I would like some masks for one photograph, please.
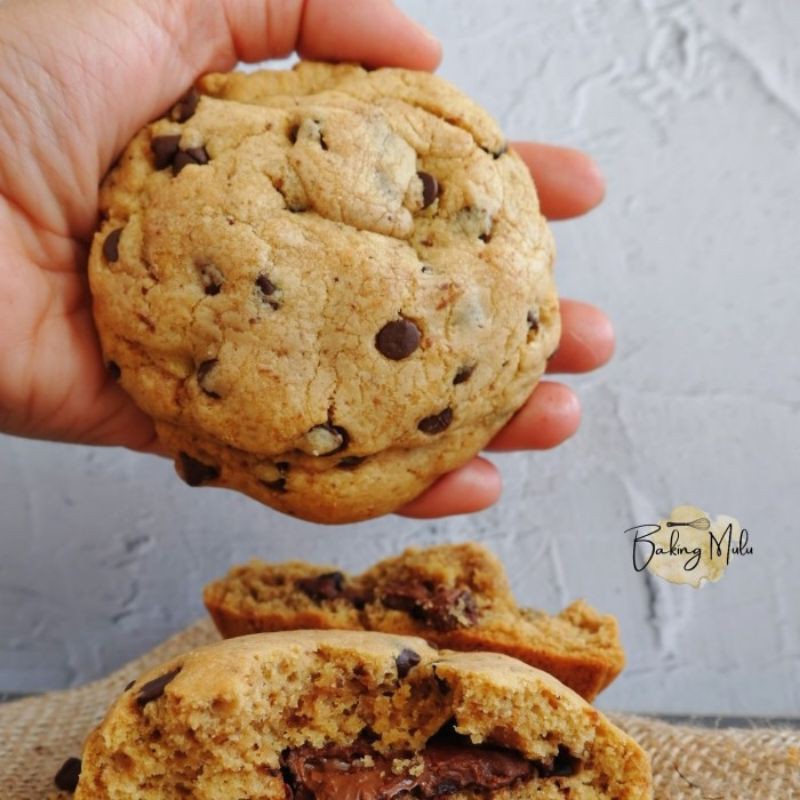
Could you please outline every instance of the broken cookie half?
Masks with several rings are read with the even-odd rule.
[[[502,654],[437,651],[418,638],[349,631],[297,631],[246,636],[195,650],[152,670],[124,691],[86,743],[76,800],[164,800],[184,797],[199,800],[384,800],[454,796],[454,800],[537,798],[638,800],[651,797],[651,774],[648,759],[636,743],[570,690],[549,675]]]
[[[617,677],[625,661],[616,619],[578,600],[556,615],[517,606],[502,564],[488,549],[474,541],[423,548],[409,548],[400,555],[380,561],[359,575],[350,575],[333,566],[317,565],[297,561],[272,564],[257,560],[233,568],[228,575],[206,586],[203,599],[219,631],[227,638],[250,633],[304,628],[366,630],[422,637],[433,644],[455,650],[502,652],[548,672],[590,701]]]

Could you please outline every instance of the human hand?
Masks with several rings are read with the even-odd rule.
[[[92,316],[85,264],[97,216],[98,184],[117,154],[144,124],[163,113],[202,72],[230,70],[238,60],[258,61],[298,51],[304,58],[360,62],[368,65],[434,69],[440,58],[440,45],[386,0],[173,0],[101,0],[76,4],[70,0],[11,0],[0,6],[0,430],[22,436],[159,451],[153,425],[105,370]],[[561,219],[585,212],[601,199],[604,183],[589,159],[576,151],[520,143],[515,147],[534,173],[545,215]],[[577,427],[580,412],[574,394],[563,385],[545,381],[489,447],[498,450],[551,447],[566,439]],[[476,510],[495,502],[500,492],[499,475],[488,461],[478,458],[443,478],[401,512],[411,516],[430,517]],[[563,331],[559,352],[550,362],[550,371],[587,371],[606,362],[614,346],[610,324],[599,311],[583,304],[562,301]]]

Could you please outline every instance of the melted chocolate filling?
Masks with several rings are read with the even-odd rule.
[[[467,737],[459,736],[450,730],[436,735],[417,756],[407,753],[383,755],[376,752],[364,736],[350,746],[331,745],[318,749],[307,746],[285,751],[282,758],[282,768],[288,800],[392,800],[402,794],[423,800],[431,800],[463,790],[473,790],[485,795],[495,790],[526,779],[574,775],[580,767],[580,761],[572,756],[566,748],[560,746],[558,755],[549,763],[528,760],[520,752],[492,745],[473,745]]]
[[[388,608],[407,612],[414,618],[439,631],[448,631],[463,627],[470,627],[477,622],[479,614],[474,597],[468,589],[451,588],[426,582],[410,582],[388,584],[383,590],[382,603]]]

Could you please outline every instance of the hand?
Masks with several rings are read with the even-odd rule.
[[[258,61],[296,51],[306,58],[433,70],[440,60],[440,45],[386,0],[171,0],[98,0],[76,4],[71,0],[9,0],[0,7],[0,430],[16,435],[155,451],[159,450],[152,423],[106,373],[94,327],[85,266],[96,219],[98,183],[115,157],[142,126],[162,113],[204,72],[230,70],[238,60]],[[562,218],[582,213],[600,201],[603,182],[590,160],[577,152],[531,144],[516,145],[535,176],[546,216]],[[496,449],[552,447],[576,429],[579,415],[576,397],[562,385],[545,381],[491,445]],[[477,510],[495,502],[500,490],[498,474],[486,460],[477,459],[445,477],[403,511],[410,516],[434,516]],[[563,341],[549,368],[564,372],[591,370],[609,358],[614,341],[608,321],[592,307],[563,301]]]

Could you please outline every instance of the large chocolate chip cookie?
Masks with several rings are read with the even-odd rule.
[[[488,115],[447,83],[429,74],[392,69],[368,71],[353,66],[303,63],[289,72],[209,75],[166,116],[139,132],[106,180],[101,193],[102,222],[90,255],[90,277],[97,323],[109,368],[142,409],[154,418],[161,438],[188,484],[234,487],[280,510],[317,521],[340,523],[393,511],[480,450],[530,395],[559,339],[558,301],[551,274],[552,242],[528,172]]]
[[[146,674],[124,691],[99,727],[87,738],[75,800],[245,800],[432,800],[450,795],[456,800],[644,800],[652,797],[648,758],[636,743],[554,677],[500,654],[436,651],[419,638],[347,631],[294,631],[242,637],[192,651]]]

